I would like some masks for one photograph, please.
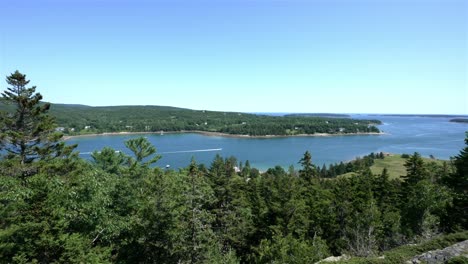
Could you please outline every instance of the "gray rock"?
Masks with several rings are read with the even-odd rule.
[[[450,259],[454,257],[462,255],[464,256],[468,255],[468,240],[466,240],[445,248],[441,250],[436,250],[430,251],[414,257],[410,260],[405,263],[413,263],[411,264],[422,263],[433,264],[446,263]]]

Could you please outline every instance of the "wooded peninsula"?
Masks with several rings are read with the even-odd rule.
[[[207,132],[212,132],[230,135],[263,136],[284,136],[326,134],[354,134],[381,133],[376,126],[382,123],[378,120],[367,120],[346,118],[345,115],[336,115],[324,114],[324,116],[316,116],[320,114],[306,115],[302,114],[296,115],[274,116],[244,113],[197,110],[163,106],[117,106],[95,107],[82,105],[50,104],[50,114],[55,117],[60,130],[67,135],[97,134],[115,132],[180,132],[184,131]],[[13,111],[13,106],[1,102],[0,110]]]

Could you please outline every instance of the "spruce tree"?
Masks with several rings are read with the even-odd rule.
[[[61,140],[63,136],[61,133],[55,131],[56,125],[53,118],[47,114],[51,104],[45,103],[41,103],[42,97],[41,93],[36,93],[36,86],[27,87],[30,81],[26,79],[26,75],[22,74],[18,70],[5,78],[9,86],[2,94],[2,103],[7,105],[8,112],[3,112],[0,116],[0,132],[1,150],[5,159],[13,162],[12,168],[16,168],[15,174],[26,176],[34,174],[37,169],[29,165],[36,161],[42,160],[48,161],[54,158],[70,155],[76,146],[66,146]]]
[[[414,155],[410,156],[407,160],[404,165],[406,168],[407,175],[401,177],[405,180],[404,185],[405,186],[412,186],[419,182],[420,181],[426,179],[428,175],[426,170],[424,166],[424,162],[420,154],[416,152],[415,151]]]
[[[309,151],[306,151],[303,156],[303,157],[299,162],[302,166],[302,170],[299,170],[299,174],[301,178],[310,183],[311,182],[313,178],[317,177],[317,175],[315,167],[312,163],[312,159],[311,155]]]
[[[443,180],[446,186],[450,188],[453,194],[453,205],[449,209],[449,213],[448,222],[450,222],[450,228],[454,230],[463,229],[468,229],[468,132],[466,133],[465,144],[466,144],[465,148],[460,151],[459,155],[454,158],[453,163],[455,167],[455,171],[447,176]]]

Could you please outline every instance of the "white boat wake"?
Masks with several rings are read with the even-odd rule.
[[[190,150],[174,151],[162,152],[158,152],[155,154],[169,154],[186,153],[204,152],[209,152],[220,151],[223,149],[221,148],[217,148],[213,149],[208,149]],[[90,155],[94,152],[81,152],[78,154],[83,155]],[[121,151],[116,151],[116,153],[120,152]],[[100,153],[99,151],[98,153]]]
[[[90,155],[94,153],[95,152],[80,152],[79,155]],[[115,153],[119,153],[122,151],[117,151],[119,150],[115,151]],[[101,153],[99,150],[97,153]]]
[[[216,148],[214,149],[208,149],[192,150],[188,150],[176,151],[162,152],[157,153],[159,154],[169,154],[186,153],[203,152],[207,152],[220,151],[223,149],[221,148]]]

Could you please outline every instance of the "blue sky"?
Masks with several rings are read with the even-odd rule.
[[[198,109],[251,112],[302,112],[468,114],[468,1],[460,0],[209,0],[124,1],[96,0],[42,1],[2,0],[0,11],[0,74],[6,76],[17,69],[25,74],[43,95],[45,100],[56,103],[75,103],[91,105],[166,105]]]

